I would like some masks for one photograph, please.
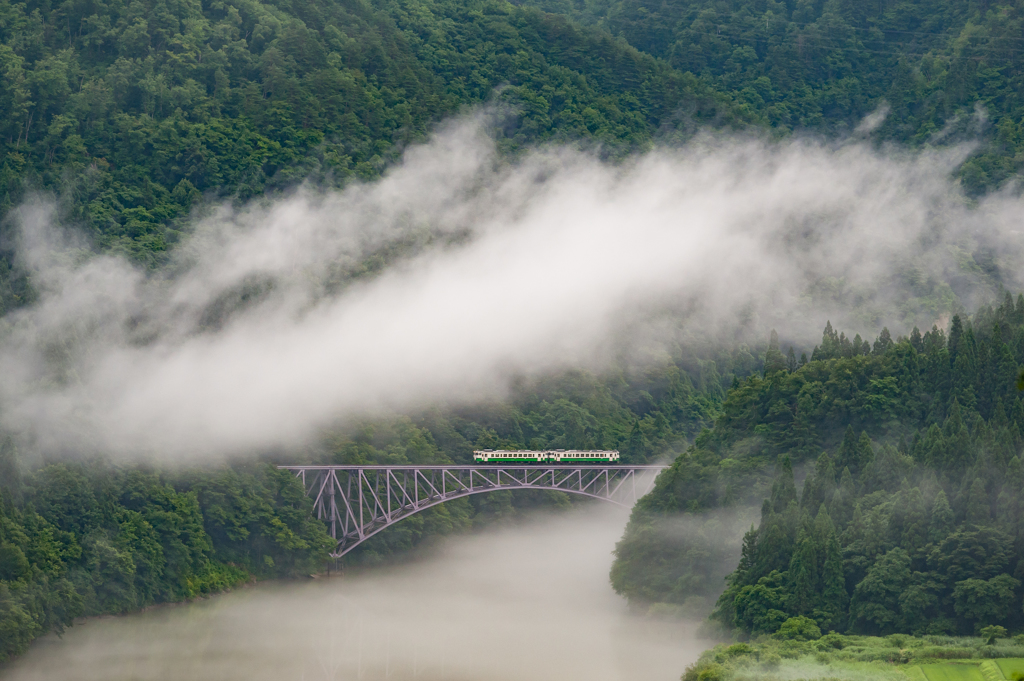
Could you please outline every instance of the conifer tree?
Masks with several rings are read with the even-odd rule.
[[[841,630],[844,626],[844,615],[848,607],[848,593],[846,589],[844,568],[841,548],[834,526],[823,507],[818,514],[825,532],[823,550],[818,550],[822,555],[820,571],[820,594],[816,618],[823,629]]]
[[[870,344],[865,343],[862,339],[859,333],[854,336],[852,346],[853,356],[857,356],[861,354],[870,354]],[[863,346],[868,345],[867,352],[865,352]]]
[[[624,454],[628,455],[630,461],[642,461],[646,460],[646,442],[638,419],[634,419],[634,423],[628,440],[626,445]]]
[[[914,326],[909,339],[911,346],[919,353],[924,352],[924,344],[921,332],[920,331],[917,326]]]
[[[977,360],[970,346],[965,342],[961,342],[961,349],[953,365],[951,376],[950,399],[958,401],[962,406],[970,410],[976,408],[977,402],[975,387],[976,378],[978,374]]]
[[[954,527],[954,515],[949,505],[947,497],[944,491],[940,490],[934,500],[932,507],[928,532],[928,539],[930,543],[936,543],[940,542],[948,536],[952,531]]]
[[[856,454],[856,468],[851,469],[854,474],[864,471],[874,458],[874,451],[871,440],[866,432],[862,431],[857,443]]]
[[[814,538],[806,529],[801,528],[798,535],[796,546],[789,565],[788,573],[790,582],[791,606],[793,613],[803,615],[811,614],[818,600],[819,581],[818,576],[818,558]]]
[[[747,581],[752,582],[774,571],[783,571],[788,568],[793,550],[793,542],[789,535],[786,525],[785,517],[781,514],[772,513],[762,522],[756,544],[756,556],[753,562],[753,567],[748,574]]]
[[[842,527],[851,521],[854,515],[856,491],[856,486],[849,468],[844,468],[841,476],[839,485],[833,496],[829,509],[831,519]]]
[[[857,452],[857,440],[855,432],[852,425],[848,425],[836,456],[836,467],[839,469],[849,468],[851,471],[856,470]]]
[[[878,338],[874,343],[873,350],[873,355],[884,355],[893,344],[890,332],[884,326]]]
[[[801,492],[800,503],[802,508],[809,510],[820,507],[824,503],[831,499],[837,486],[833,458],[826,452],[822,452],[819,456],[814,471],[807,479]]]
[[[786,511],[790,503],[797,501],[797,494],[791,460],[788,455],[780,457],[778,474],[772,488],[770,499],[770,507],[773,513],[782,513]]]
[[[963,326],[962,321],[959,315],[954,315],[952,319],[947,345],[949,356],[950,366],[954,363],[960,351],[960,346],[963,335]]]
[[[853,355],[853,345],[850,339],[845,336],[845,333],[841,332],[839,335],[839,356],[846,358],[851,358]]]
[[[902,535],[899,539],[899,543],[906,548],[913,558],[917,558],[917,552],[922,551],[928,541],[929,518],[923,495],[918,487],[914,487],[908,496],[907,505],[902,531]]]
[[[768,348],[765,355],[764,374],[766,378],[780,371],[784,371],[787,367],[786,360],[780,351],[778,335],[776,331],[772,329]]]
[[[972,524],[979,524],[987,522],[990,518],[990,510],[989,497],[986,491],[984,483],[980,478],[975,478],[972,483],[966,495],[966,499],[964,505],[964,516],[965,522]]]
[[[741,577],[746,574],[753,566],[756,555],[757,529],[753,524],[745,534],[742,542],[741,557],[737,568],[737,572]]]
[[[1020,529],[1020,518],[1021,500],[1019,494],[1006,489],[1000,492],[996,503],[997,511],[997,518],[1003,531],[1013,537],[1018,537]]]
[[[812,354],[811,360],[826,360],[836,358],[840,356],[840,346],[839,335],[833,328],[829,320],[823,332],[821,345],[815,348]]]

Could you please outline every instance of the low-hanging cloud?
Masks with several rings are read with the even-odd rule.
[[[451,122],[426,143],[411,149],[383,179],[330,193],[302,190],[287,198],[236,209],[221,207],[197,222],[192,235],[161,274],[148,276],[111,255],[81,259],[53,234],[51,211],[39,203],[21,207],[22,257],[40,291],[38,303],[8,315],[0,355],[0,413],[5,424],[46,452],[97,451],[121,456],[165,454],[184,460],[301,445],[327,424],[384,410],[410,410],[435,402],[500,396],[511,378],[582,364],[600,365],[613,341],[639,332],[648,316],[670,311],[705,332],[727,331],[754,318],[761,329],[777,324],[792,338],[812,339],[828,316],[856,325],[934,320],[946,311],[932,302],[948,292],[968,304],[992,294],[992,283],[1019,286],[1021,200],[1007,191],[972,206],[950,174],[970,150],[965,147],[917,152],[796,140],[706,139],[678,149],[658,149],[615,165],[563,147],[536,150],[511,163],[500,158],[480,117]],[[392,264],[366,274],[365,262],[384,253]],[[979,265],[975,253],[992,254]]]

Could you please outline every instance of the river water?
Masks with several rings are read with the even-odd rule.
[[[626,513],[595,503],[566,513],[535,517],[514,526],[446,540],[421,559],[402,565],[312,580],[263,585],[188,604],[169,606],[122,617],[90,619],[73,627],[60,639],[52,636],[39,640],[22,658],[0,670],[3,681],[74,679],[81,681],[315,681],[326,680],[521,681],[674,681],[709,643],[696,638],[696,624],[634,617],[608,584],[611,551],[625,524]]]

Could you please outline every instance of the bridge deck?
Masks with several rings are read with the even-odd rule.
[[[560,469],[610,469],[633,470],[663,470],[667,465],[590,464],[563,464],[559,463],[549,464],[545,463],[531,464],[506,464],[495,463],[491,464],[474,464],[460,465],[456,464],[432,465],[283,465],[277,468],[296,471],[305,470],[439,470],[454,470],[469,469],[478,470],[555,468]]]
[[[331,536],[339,543],[333,557],[340,557],[376,533],[413,514],[449,500],[470,495],[502,490],[535,489],[558,491],[587,496],[630,507],[653,487],[656,473],[667,467],[660,465],[521,463],[512,465],[499,464],[441,465],[324,465],[278,466],[293,473],[303,482],[307,495],[314,497],[314,510],[318,518],[329,524]]]

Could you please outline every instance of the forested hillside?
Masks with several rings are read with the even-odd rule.
[[[127,254],[143,264],[158,265],[179,237],[190,207],[204,196],[246,199],[305,181],[333,187],[350,179],[375,178],[408,142],[421,138],[432,124],[470,104],[496,100],[517,107],[518,117],[500,125],[506,149],[535,141],[593,139],[620,151],[642,148],[659,128],[730,125],[754,117],[690,74],[684,74],[597,29],[580,28],[567,19],[493,0],[370,3],[362,0],[331,2],[110,2],[79,0],[55,3],[0,3],[0,145],[0,211],[6,212],[34,188],[58,193],[67,222],[85,227],[103,248]]]
[[[773,128],[845,134],[854,130],[862,118],[885,104],[890,112],[875,136],[905,144],[942,143],[960,139],[978,139],[982,148],[959,172],[969,192],[982,192],[1020,173],[1024,163],[1024,4],[1020,0],[996,5],[959,0],[952,2],[890,0],[874,3],[859,3],[842,0],[735,0],[726,3],[703,0],[656,2],[649,0],[540,0],[531,4],[570,15],[585,23],[605,28],[644,52],[663,58],[680,71],[693,73],[759,112]]]
[[[122,613],[159,603],[179,601],[226,589],[257,577],[296,576],[320,570],[332,541],[323,526],[311,516],[312,501],[305,497],[303,488],[289,473],[264,465],[213,472],[160,474],[135,467],[120,469],[98,462],[49,465],[22,477],[7,441],[0,462],[0,662],[23,651],[33,639],[50,631],[62,632],[77,616]]]
[[[823,631],[969,633],[984,625],[1021,626],[1024,571],[1024,525],[1020,492],[1024,483],[1020,455],[1024,434],[1024,402],[1016,386],[1018,366],[1024,363],[1024,297],[1007,298],[1000,307],[983,309],[970,319],[953,318],[948,335],[939,328],[894,339],[885,329],[873,343],[847,338],[828,326],[812,357],[788,362],[775,343],[766,352],[764,376],[753,376],[730,391],[717,421],[659,480],[657,489],[636,506],[611,575],[616,589],[638,602],[686,603],[691,598],[713,599],[724,590],[713,616],[728,629],[771,634],[792,616],[814,618]],[[699,527],[702,512],[760,504],[761,522],[747,533],[738,556],[720,542],[710,544],[698,533],[668,539],[659,528],[670,516],[691,514]],[[812,466],[798,493],[793,469],[806,464]],[[739,564],[724,582],[722,566],[735,557]]]
[[[190,208],[204,197],[244,199],[306,181],[334,186],[351,179],[376,177],[408,142],[422,137],[432,124],[468,105],[494,100],[516,106],[517,116],[498,127],[507,150],[540,140],[596,140],[612,151],[642,148],[660,131],[751,122],[783,131],[847,132],[884,101],[892,108],[877,136],[911,144],[979,136],[984,148],[960,170],[966,186],[978,193],[1018,173],[1024,157],[1021,6],[895,2],[858,6],[836,2],[769,3],[645,2],[539,3],[556,14],[494,0],[447,0],[443,2],[144,2],[69,1],[60,3],[0,3],[0,145],[0,210],[6,211],[33,188],[58,194],[66,220],[87,227],[99,244],[155,266],[179,237]],[[987,122],[971,120],[977,106],[986,113]]]

